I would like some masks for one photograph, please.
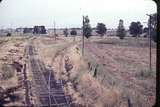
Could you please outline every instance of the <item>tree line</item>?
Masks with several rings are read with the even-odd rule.
[[[143,29],[143,26],[140,21],[135,22],[131,22],[129,28],[129,32],[132,36],[133,37],[141,37],[139,36],[143,33],[145,33],[144,37],[148,37],[146,36],[149,35],[149,29],[150,27],[151,39],[154,40],[156,43],[157,33],[156,35],[157,23],[157,15],[156,13],[151,17],[152,18],[148,20],[148,27],[144,27]],[[82,27],[83,31],[83,35],[88,39],[91,35],[92,37],[92,31],[93,29],[91,28],[90,21],[88,16],[85,16],[84,19],[84,23]],[[116,33],[116,37],[117,35],[120,39],[124,39],[126,35],[127,30],[125,29],[124,25],[124,21],[121,19],[120,18]],[[97,23],[97,25],[95,29],[97,34],[98,34],[102,37],[106,34],[107,28],[105,24],[103,23]],[[77,33],[76,29],[72,28],[70,34],[71,35],[77,35]],[[68,34],[68,29],[66,28],[63,32],[66,37],[67,37],[69,33]],[[149,22],[151,22],[151,25],[149,25]]]

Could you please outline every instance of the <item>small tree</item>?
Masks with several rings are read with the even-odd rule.
[[[73,27],[70,33],[70,35],[77,35],[77,32]]]
[[[148,26],[147,28],[146,26],[143,30],[144,36],[146,39],[147,35],[150,35],[148,34],[149,32]]]
[[[87,39],[91,36],[92,36],[91,32],[92,34],[92,29],[89,23],[90,21],[88,17],[89,16],[85,16],[83,22],[83,34]]]
[[[7,33],[6,37],[7,36],[11,36],[11,33]]]
[[[106,24],[100,23],[98,23],[96,27],[96,33],[100,34],[101,37],[105,36],[103,35],[106,34],[107,29],[105,25]]]
[[[68,36],[68,29],[66,27],[66,30],[65,28],[63,32],[66,37]]]
[[[73,27],[70,33],[70,35],[74,36],[74,40],[72,41],[75,41],[75,37],[77,34],[76,28],[75,30]]]
[[[148,33],[149,30],[148,27],[146,27],[143,29],[143,33]]]
[[[117,31],[117,35],[120,39],[124,39],[125,35],[126,37],[126,32],[123,24],[123,20],[121,18],[119,21],[119,25]]]
[[[133,37],[141,36],[139,35],[142,34],[143,29],[143,25],[140,25],[142,24],[138,21],[139,22],[132,22],[129,28],[130,34],[134,36]]]

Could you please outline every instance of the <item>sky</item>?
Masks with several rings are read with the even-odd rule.
[[[91,27],[95,27],[99,21],[105,24],[107,28],[117,28],[120,19],[123,19],[125,28],[128,28],[131,22],[134,21],[140,21],[145,27],[148,20],[148,16],[145,14],[152,14],[156,12],[157,12],[157,7],[154,1],[150,0],[3,0],[0,4],[0,29],[3,28],[29,27],[33,27],[35,25],[44,25],[48,28],[50,28],[54,26],[54,21],[57,29],[58,28],[82,27],[82,15],[87,15],[89,16]]]

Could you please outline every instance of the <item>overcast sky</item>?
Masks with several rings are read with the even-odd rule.
[[[146,14],[151,14],[156,12],[157,10],[156,4],[153,1],[149,0],[3,0],[0,4],[0,26],[1,28],[18,27],[31,27],[35,25],[44,25],[47,27],[53,27],[53,24],[55,20],[57,28],[64,27],[81,27],[82,25],[82,15],[88,15],[90,20],[91,27],[95,27],[98,22],[102,22],[105,23],[107,28],[117,28],[118,23],[120,18],[124,20],[124,25],[127,29],[128,27],[132,21],[140,21],[145,27],[145,23],[148,19],[148,15],[147,17]]]

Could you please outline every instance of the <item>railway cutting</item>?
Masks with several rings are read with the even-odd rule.
[[[35,95],[36,95],[38,101],[36,101],[36,106],[44,106],[61,107],[70,107],[71,102],[71,98],[64,93],[62,80],[57,80],[55,79],[53,74],[53,70],[51,69],[46,68],[44,62],[40,60],[36,54],[36,51],[33,45],[29,45],[27,48],[28,52],[29,64],[30,69],[33,75],[33,82],[35,91]]]

